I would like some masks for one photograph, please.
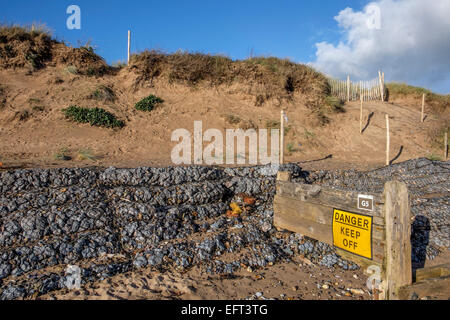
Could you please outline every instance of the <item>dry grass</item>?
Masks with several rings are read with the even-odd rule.
[[[67,70],[72,73],[90,76],[101,76],[111,72],[112,68],[107,65],[103,58],[97,55],[94,51],[92,47],[88,45],[77,48],[69,47],[62,43],[55,43],[52,48],[52,62],[55,64],[59,64],[64,65],[74,71]]]
[[[442,114],[439,119],[436,125],[435,125],[430,129],[428,131],[428,136],[430,140],[432,147],[439,150],[442,149],[442,151],[444,146],[445,132],[447,132],[448,139],[450,136],[450,114]]]
[[[273,57],[254,57],[244,60],[233,60],[225,56],[181,51],[169,54],[161,51],[147,50],[139,54],[132,55],[129,68],[138,74],[136,85],[147,82],[151,84],[157,78],[165,79],[169,84],[174,82],[192,86],[229,86],[236,84],[236,91],[253,96],[255,105],[261,106],[270,100],[279,105],[284,102],[293,100],[296,94],[300,94],[305,105],[326,121],[326,114],[340,110],[328,98],[330,90],[327,79],[320,73],[306,65],[295,63],[287,59],[281,59]],[[98,76],[118,71],[123,64],[118,67],[109,67],[101,57],[97,55],[89,44],[76,48],[69,47],[65,44],[52,39],[50,33],[43,27],[0,26],[0,68],[13,68],[29,66],[34,70],[49,65],[63,65],[68,72],[79,75]]]
[[[19,68],[28,67],[33,70],[44,67],[47,63],[67,65],[75,67],[78,74],[93,76],[99,76],[108,73],[111,69],[100,56],[96,55],[92,47],[88,45],[77,48],[68,47],[68,46],[51,38],[51,32],[43,25],[22,26],[14,25],[0,25],[0,68]]]
[[[6,92],[6,87],[5,87],[1,85],[0,86],[0,110],[4,108],[6,105],[6,97],[7,99]]]
[[[425,102],[427,106],[429,106],[432,113],[441,114],[445,113],[449,109],[450,105],[450,95],[443,95],[434,93],[427,89],[419,87],[408,85],[404,83],[387,83],[386,87],[388,91],[388,98],[391,99],[405,98],[407,97],[415,99],[421,102],[422,96],[425,92]]]
[[[11,26],[5,25],[0,25],[0,68],[18,68],[27,66],[36,69],[43,67],[45,62],[51,59],[51,46],[52,42],[50,33],[46,27],[42,25],[25,26],[25,27],[15,25]]]
[[[82,149],[78,150],[77,155],[77,159],[81,161],[86,160],[96,161],[98,158],[99,157],[95,155],[91,149],[85,148],[86,149]]]
[[[244,130],[253,129],[257,130],[258,129],[258,125],[250,119],[246,120],[247,119],[242,119],[238,116],[231,114],[225,114],[221,116],[225,119],[225,120],[227,124],[231,125],[234,128],[238,128]]]
[[[291,100],[296,92],[305,96],[305,104],[313,110],[320,109],[327,104],[325,100],[329,92],[329,86],[325,77],[320,73],[305,65],[295,63],[288,60],[271,57],[257,57],[244,60],[233,60],[224,56],[199,53],[179,52],[170,54],[159,51],[148,50],[138,54],[132,55],[130,61],[130,69],[138,74],[137,85],[148,81],[151,85],[156,78],[163,78],[170,82],[175,82],[193,86],[201,85],[214,86],[239,84],[242,92],[255,96],[255,105],[259,106],[271,99],[275,99],[281,102]]]
[[[433,147],[437,149],[442,149],[444,141],[444,134],[446,130],[450,136],[450,115],[448,111],[450,106],[450,95],[443,95],[434,93],[427,89],[413,86],[402,83],[388,83],[386,84],[389,99],[393,100],[398,99],[412,99],[417,101],[417,105],[421,105],[422,97],[425,93],[425,101],[427,112],[436,115],[438,119],[438,123],[428,130],[428,137]]]
[[[242,119],[239,117],[232,114],[225,114],[223,116],[228,124],[232,124],[233,125],[238,124],[240,123]]]
[[[114,90],[108,86],[104,85],[99,85],[94,89],[88,97],[88,98],[100,101],[113,102],[116,100],[116,96]]]
[[[64,148],[59,149],[54,155],[55,160],[64,161],[68,161],[72,159],[70,155],[70,152],[68,148],[66,147],[62,147]]]

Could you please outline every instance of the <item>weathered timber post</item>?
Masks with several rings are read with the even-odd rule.
[[[425,97],[425,93],[423,93],[422,102],[421,117],[421,122],[424,122],[424,113]]]
[[[347,79],[347,101],[350,101],[350,77],[348,74]]]
[[[384,102],[384,88],[382,75],[380,70],[378,73],[379,73],[379,83],[381,95],[381,101]]]
[[[280,164],[283,164],[284,162],[284,110],[281,110],[280,115],[281,113],[280,120]]]
[[[386,121],[386,165],[389,165],[390,163],[390,157],[389,153],[390,149],[390,141],[389,124],[389,118],[388,114],[385,115]]]
[[[130,61],[130,55],[131,39],[131,32],[132,31],[128,30],[128,42],[127,57],[127,65],[129,65]]]
[[[277,174],[277,180],[280,181],[290,181],[291,179],[291,173],[288,171],[278,171]]]
[[[448,135],[447,133],[448,129],[447,129],[444,135],[444,160],[447,161],[448,153]]]
[[[385,183],[384,194],[385,200],[386,246],[385,275],[383,285],[386,299],[393,300],[398,300],[398,292],[400,287],[412,284],[411,246],[410,238],[411,234],[410,205],[408,191],[405,183],[397,181],[389,181]]]
[[[362,132],[362,126],[363,110],[363,100],[361,95],[360,98],[360,135]]]

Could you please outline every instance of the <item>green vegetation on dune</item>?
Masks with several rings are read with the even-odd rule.
[[[164,100],[152,94],[142,99],[134,105],[137,110],[144,111],[152,111],[156,106],[156,105],[160,104],[164,102]]]
[[[84,108],[73,105],[67,108],[62,110],[67,119],[80,123],[88,123],[93,126],[97,126],[111,128],[119,127],[120,128],[124,126],[124,122],[118,119],[111,113],[101,108]]]

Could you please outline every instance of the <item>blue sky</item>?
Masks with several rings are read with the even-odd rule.
[[[25,24],[35,22],[44,22],[53,32],[54,36],[74,45],[91,40],[97,52],[109,62],[126,59],[127,30],[132,29],[132,52],[141,51],[147,48],[158,48],[170,51],[181,49],[211,53],[221,53],[237,59],[246,58],[252,50],[257,55],[272,55],[282,57],[289,57],[301,63],[314,60],[315,42],[326,40],[332,41],[338,38],[337,23],[332,19],[336,14],[347,6],[360,8],[366,1],[306,1],[292,0],[270,1],[237,1],[233,0],[221,1],[210,0],[192,1],[130,1],[98,0],[94,1],[76,0],[69,1],[59,0],[23,0],[9,1],[1,0],[0,21],[4,22]],[[69,30],[66,26],[66,8],[73,3],[81,8],[81,30]]]
[[[234,59],[243,59],[251,55],[269,55],[283,58],[287,57],[297,62],[316,63],[315,68],[342,79],[348,71],[355,80],[374,78],[379,67],[386,71],[386,81],[397,80],[428,87],[439,92],[448,93],[450,82],[446,70],[447,64],[440,49],[436,56],[441,62],[436,65],[434,56],[427,53],[426,59],[430,65],[421,65],[417,53],[407,48],[395,48],[399,39],[393,39],[386,51],[369,55],[347,39],[350,30],[359,30],[360,26],[353,17],[363,13],[370,1],[360,0],[337,1],[333,0],[312,1],[290,0],[268,1],[264,0],[190,1],[167,1],[63,0],[0,0],[0,22],[21,24],[44,23],[52,30],[54,37],[76,46],[90,41],[98,54],[105,58],[108,63],[126,60],[127,42],[127,30],[132,29],[131,52],[138,52],[148,48],[161,49],[170,52],[180,49],[226,55]],[[384,25],[389,25],[389,31],[396,30],[392,23],[405,17],[392,17],[391,12],[409,12],[400,6],[409,3],[418,2],[419,10],[422,4],[429,7],[424,0],[372,0],[389,9],[388,14],[382,15]],[[67,7],[74,4],[81,8],[81,30],[69,30],[66,26],[66,21],[69,16],[66,12]],[[387,29],[382,29],[376,34],[369,30],[361,37],[384,37]],[[399,70],[398,63],[389,65],[388,61],[408,61],[408,66]],[[323,52],[319,55],[316,47],[317,43],[324,43]],[[436,38],[436,46],[450,41]],[[339,23],[338,15],[342,16],[340,21],[351,21],[345,26]],[[401,25],[399,30],[407,30],[409,37],[411,30]],[[415,72],[410,69],[410,65],[417,65]],[[400,31],[396,33],[399,38],[404,38]],[[446,12],[447,7],[438,10]],[[340,41],[344,43],[344,47],[339,46]],[[414,24],[418,20],[415,13]],[[351,7],[351,11],[342,11]]]

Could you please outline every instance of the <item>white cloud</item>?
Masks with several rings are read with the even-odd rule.
[[[403,81],[412,84],[426,86],[440,92],[450,93],[450,0],[378,0],[370,3],[361,11],[355,11],[350,8],[343,9],[335,18],[342,33],[342,40],[336,45],[326,42],[316,43],[316,61],[311,64],[321,71],[336,77],[344,79],[348,73],[355,80],[375,78],[377,73],[380,68],[385,72],[387,81]],[[379,22],[376,8],[379,8]]]

